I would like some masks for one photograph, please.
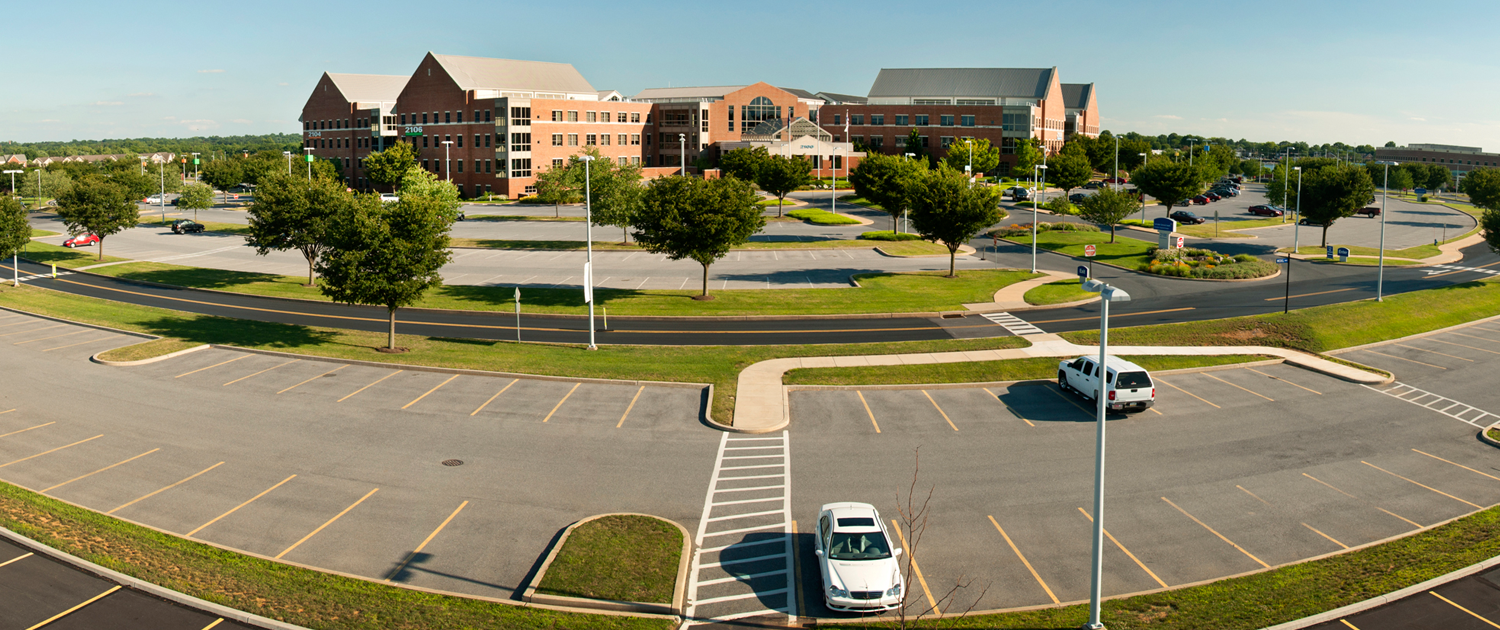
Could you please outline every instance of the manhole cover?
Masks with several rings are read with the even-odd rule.
[[[441,462],[443,466],[453,467],[460,466],[464,464],[463,460],[453,459],[449,459]]]

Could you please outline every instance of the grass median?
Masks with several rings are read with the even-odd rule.
[[[1146,250],[1155,247],[1155,243],[1134,239],[1123,233],[1117,233],[1114,244],[1110,242],[1110,235],[1106,232],[1077,231],[1067,230],[1045,230],[1037,232],[1037,247],[1083,259],[1085,246],[1091,244],[1095,245],[1096,253],[1094,260],[1136,271],[1151,260]],[[1013,243],[1030,245],[1030,236],[1017,236],[1003,239]]]
[[[203,225],[206,231],[218,233],[238,235],[249,235],[249,225],[233,223],[205,221],[194,221]],[[165,219],[155,218],[147,220],[142,220],[139,224],[140,226],[169,228],[176,219]]]
[[[1412,259],[1423,259],[1439,255],[1441,252],[1438,246],[1426,244],[1403,249],[1385,249],[1385,256],[1390,257]],[[1340,247],[1348,247],[1351,256],[1375,257],[1380,255],[1380,248],[1361,246],[1353,246],[1334,244],[1335,253]],[[1326,248],[1322,246],[1302,246],[1297,249],[1298,254],[1326,257]],[[1276,251],[1282,253],[1290,252],[1292,248],[1281,248]]]
[[[456,248],[537,250],[582,251],[586,248],[584,241],[479,239],[460,238],[451,238],[451,245]],[[825,239],[821,240],[805,240],[751,241],[736,247],[730,251],[778,250],[817,250],[822,249],[873,248],[873,244],[859,240],[841,239]],[[647,251],[637,243],[625,243],[613,241],[595,241],[592,248],[596,251]]]
[[[683,545],[683,535],[676,526],[657,518],[638,515],[610,515],[587,522],[573,529],[547,570],[537,591],[562,596],[606,600],[671,604]]]
[[[432,594],[300,568],[220,549],[129,523],[74,506],[4,483],[0,483],[0,525],[51,547],[151,583],[226,606],[300,626],[332,630],[402,629],[453,630],[483,627],[529,629],[576,628],[666,630],[675,626],[668,620],[568,613]]]
[[[1055,357],[1031,358],[974,362],[829,368],[805,368],[788,371],[783,382],[789,385],[898,385],[940,383],[974,383],[1052,379],[1056,377],[1060,359]],[[1246,354],[1241,355],[1193,356],[1122,356],[1150,371],[1208,367],[1259,361],[1276,357]]]
[[[1026,292],[1023,297],[1024,301],[1033,305],[1049,305],[1060,304],[1087,299],[1098,294],[1081,289],[1081,279],[1069,279],[1045,284],[1032,289]]]
[[[996,290],[1035,276],[1020,270],[965,270],[955,279],[944,278],[940,272],[868,274],[858,276],[860,288],[715,290],[711,301],[692,300],[697,291],[597,289],[596,303],[617,315],[696,316],[782,315],[927,312],[963,310],[963,303],[990,302]],[[101,267],[96,274],[195,288],[268,296],[329,301],[318,289],[304,286],[307,277],[232,271],[143,262]],[[513,312],[514,286],[442,285],[412,306],[439,309]],[[581,314],[588,312],[580,289],[523,288],[521,302],[524,313]],[[888,245],[932,245],[924,242],[902,242]]]
[[[857,225],[863,222],[845,215],[832,213],[821,209],[809,208],[807,209],[795,210],[787,212],[787,216],[817,225]]]
[[[522,215],[481,215],[469,214],[464,217],[464,222],[478,221],[491,222],[586,222],[586,217],[564,216]]]
[[[29,242],[20,253],[20,257],[35,262],[46,265],[55,265],[59,268],[66,269],[73,269],[98,264],[120,262],[129,260],[106,255],[100,258],[95,248],[101,245],[96,245],[83,249],[77,249],[37,242]]]

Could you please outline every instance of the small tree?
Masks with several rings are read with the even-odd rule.
[[[920,131],[916,128],[912,128],[906,137],[905,148],[904,152],[914,154],[914,159],[926,161],[929,155],[927,147],[923,146]]]
[[[899,156],[871,153],[865,157],[855,169],[850,172],[849,180],[855,189],[857,195],[878,205],[892,217],[892,231],[896,230],[896,220],[910,207],[908,196],[916,182],[927,170],[925,163]]]
[[[535,184],[537,201],[544,203],[553,203],[555,210],[555,217],[560,217],[560,205],[564,203],[576,203],[581,200],[581,184],[570,169],[553,167],[542,171],[537,174]]]
[[[1050,162],[1048,172],[1048,181],[1057,187],[1063,189],[1065,197],[1072,189],[1082,186],[1087,183],[1092,176],[1092,168],[1086,155],[1078,153],[1071,154],[1065,153]]]
[[[1423,185],[1430,190],[1439,190],[1450,186],[1453,180],[1452,173],[1449,168],[1443,165],[1428,163],[1426,170],[1426,177]]]
[[[139,211],[129,191],[115,184],[96,178],[77,181],[67,192],[58,197],[58,214],[72,235],[91,233],[99,237],[98,259],[102,261],[105,237],[138,225]]]
[[[18,177],[17,183],[22,196],[41,199],[52,198],[57,199],[73,187],[73,179],[64,171],[53,171],[45,169],[36,169]]]
[[[249,220],[247,243],[263,256],[272,250],[281,251],[296,249],[303,255],[309,266],[308,287],[315,286],[316,263],[328,249],[327,232],[336,214],[346,209],[354,198],[340,183],[328,178],[310,180],[296,176],[277,175],[266,178],[257,190],[254,203],[248,208]]]
[[[1115,243],[1115,227],[1123,220],[1140,207],[1140,201],[1132,194],[1110,188],[1106,188],[1086,197],[1078,204],[1079,214],[1083,219],[1109,227],[1111,234],[1111,243]]]
[[[1311,224],[1322,226],[1322,246],[1327,247],[1326,231],[1337,219],[1353,216],[1356,211],[1366,205],[1373,196],[1374,188],[1367,171],[1361,167],[1338,165],[1331,165],[1304,173],[1304,202],[1309,204],[1299,210]]]
[[[194,220],[198,219],[196,213],[198,209],[207,209],[213,207],[213,190],[204,184],[193,182],[184,187],[178,201],[179,207],[194,210]]]
[[[27,212],[24,206],[16,199],[8,194],[0,198],[0,257],[9,254],[15,264],[14,258],[18,255],[19,250],[31,239],[31,228],[27,220]]]
[[[1044,155],[1037,140],[1033,138],[1016,140],[1015,151],[1017,162],[1015,168],[1023,173],[1030,173],[1038,165],[1043,163]]]
[[[1480,221],[1485,239],[1492,251],[1500,252],[1500,169],[1486,168],[1478,168],[1469,172],[1464,181],[1463,188],[1474,205],[1484,210]]]
[[[598,226],[613,226],[622,228],[622,242],[629,243],[629,228],[639,210],[643,191],[641,166],[634,164],[618,165],[610,158],[601,156],[596,148],[590,147],[584,152],[595,158],[586,170],[581,156],[574,156],[568,166],[574,181],[584,182],[586,176],[589,185],[581,190],[590,197],[592,224]]]
[[[693,299],[712,299],[707,290],[708,272],[711,264],[728,253],[731,248],[744,243],[765,225],[765,220],[750,184],[736,178],[705,180],[675,176],[653,179],[643,194],[642,205],[635,224],[637,242],[653,253],[663,253],[673,260],[689,258],[703,266],[703,292]]]
[[[213,160],[204,165],[201,172],[201,180],[222,191],[226,191],[226,203],[228,189],[239,184],[244,181],[244,173],[242,167],[241,160],[235,159],[224,159],[220,160]]]
[[[758,187],[777,198],[778,202],[778,217],[783,216],[784,210],[782,206],[787,194],[815,181],[811,174],[811,163],[803,158],[776,155],[768,157],[758,168],[754,182]]]
[[[1413,181],[1409,172],[1401,169],[1391,169],[1387,181],[1384,172],[1382,175],[1382,183],[1390,189],[1401,190],[1408,190],[1413,188]]]
[[[401,183],[409,173],[418,169],[418,152],[410,142],[400,141],[385,150],[369,154],[364,160],[364,170],[369,181],[379,186],[393,187]]]
[[[962,173],[943,166],[920,179],[910,193],[912,219],[915,229],[923,238],[946,245],[950,253],[950,278],[956,277],[956,253],[960,246],[1000,220],[998,189],[990,187],[970,187]]]
[[[1174,205],[1185,205],[1186,201],[1201,191],[1201,170],[1184,162],[1173,162],[1166,160],[1156,160],[1147,163],[1132,172],[1132,181],[1140,191],[1155,198],[1165,206],[1168,215]]]
[[[765,147],[753,147],[736,149],[723,154],[720,160],[720,168],[725,176],[732,176],[748,182],[755,182],[760,168],[771,158]]]
[[[970,165],[971,151],[972,149],[972,176],[981,173],[994,174],[1000,163],[1000,153],[998,148],[991,145],[988,139],[975,139],[963,138],[956,141],[948,147],[948,152],[943,161],[954,170],[964,171],[966,166]]]
[[[337,302],[385,306],[388,311],[388,341],[386,352],[400,352],[395,343],[396,310],[418,301],[427,290],[443,283],[439,270],[451,260],[449,231],[456,218],[456,211],[446,208],[441,200],[419,196],[403,197],[398,203],[382,203],[376,195],[358,195],[353,198],[328,231],[330,249],[316,266],[325,279],[320,292]]]
[[[400,183],[401,192],[399,196],[403,199],[411,198],[428,200],[437,203],[440,209],[446,212],[453,213],[457,217],[457,211],[462,205],[459,196],[459,187],[450,181],[440,179],[434,174],[421,169],[415,169],[408,172],[405,177]]]

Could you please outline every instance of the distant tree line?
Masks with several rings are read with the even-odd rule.
[[[0,154],[25,154],[28,159],[82,155],[129,154],[136,155],[163,152],[169,152],[181,155],[197,152],[204,156],[225,157],[232,154],[254,153],[268,150],[277,152],[286,151],[300,152],[301,136],[297,134],[265,134],[261,135],[218,136],[183,138],[147,138],[57,141],[26,143],[0,140]]]

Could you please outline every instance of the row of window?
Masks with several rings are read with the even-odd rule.
[[[580,122],[579,111],[570,110],[566,111],[560,110],[551,110],[551,118],[552,122]],[[584,122],[597,122],[608,123],[612,121],[611,112],[605,111],[598,112],[592,111],[584,111]],[[623,112],[616,112],[613,122],[624,123],[641,123],[641,112]],[[647,114],[646,122],[650,124],[650,115]]]
[[[432,124],[447,123],[462,124],[464,120],[463,111],[451,112],[445,110],[439,120],[439,112],[430,112],[431,118],[429,123],[429,112],[420,112],[420,123],[417,113],[410,113],[410,122],[408,122],[408,114],[400,114],[400,124]],[[475,123],[486,122],[492,122],[492,110],[473,110],[473,117],[471,121]]]
[[[564,144],[564,134],[551,134],[551,146],[579,146],[579,134],[573,133],[566,134],[566,144]],[[584,135],[585,146],[611,146],[611,134],[596,134],[590,133]],[[637,146],[642,144],[642,134],[622,134],[617,134],[617,145],[622,146],[630,145]],[[651,138],[648,134],[645,138],[649,146]]]
[[[939,115],[939,126],[949,126],[976,127],[977,123],[975,115]],[[930,126],[930,115],[922,114],[913,115],[897,114],[892,116],[895,126]],[[1029,116],[1025,114],[1002,114],[1003,130],[1026,130]],[[871,114],[869,117],[871,126],[882,126],[886,124],[886,114]],[[849,119],[850,125],[865,125],[865,116],[861,114],[850,114]],[[843,124],[843,115],[835,114],[832,121],[835,126]]]
[[[623,167],[632,164],[640,165],[642,159],[638,156],[627,157],[625,156],[621,156],[617,158],[618,160],[618,164]],[[552,158],[552,168],[563,168],[565,165],[565,160],[562,158]],[[606,158],[601,158],[608,160],[607,156]]]

